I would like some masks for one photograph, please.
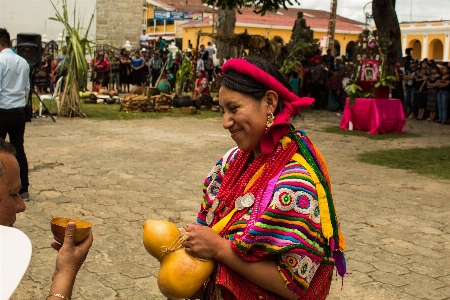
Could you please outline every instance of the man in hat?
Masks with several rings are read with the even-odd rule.
[[[155,85],[163,68],[164,64],[160,57],[160,53],[159,50],[154,52],[153,57],[150,61],[150,65],[152,80],[152,87],[156,87]]]

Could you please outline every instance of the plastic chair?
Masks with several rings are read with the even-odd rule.
[[[40,97],[42,101],[45,100],[55,101],[57,105],[57,110],[59,113],[59,108],[60,104],[59,99],[59,95],[62,91],[62,84],[63,76],[61,76],[56,83],[55,87],[54,92],[53,94],[45,94],[40,96]],[[42,102],[40,102],[39,113],[39,117],[42,117],[42,110],[43,106]]]

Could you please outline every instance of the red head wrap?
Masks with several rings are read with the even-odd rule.
[[[282,136],[285,132],[286,128],[290,125],[289,121],[291,117],[295,116],[299,113],[301,108],[307,108],[314,102],[314,98],[306,97],[300,98],[294,93],[280,83],[279,81],[263,70],[243,59],[230,59],[223,65],[222,70],[225,75],[230,69],[254,79],[265,86],[269,89],[277,93],[279,97],[279,101],[283,101],[284,108],[276,115],[273,125],[267,129],[260,143],[261,151],[266,154],[271,152]]]

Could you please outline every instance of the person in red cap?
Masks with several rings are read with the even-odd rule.
[[[310,106],[315,99],[298,97],[280,72],[268,62],[255,58],[228,60],[223,67],[223,76],[219,93],[219,102],[223,115],[223,128],[228,130],[237,147],[231,149],[219,160],[205,180],[203,200],[195,225],[186,225],[186,231],[183,235],[185,251],[194,257],[217,260],[217,267],[195,298],[228,300],[325,299],[329,292],[334,266],[342,277],[346,273],[344,256],[345,240],[342,236],[332,199],[329,176],[324,158],[303,131],[297,131],[290,122],[302,109]]]

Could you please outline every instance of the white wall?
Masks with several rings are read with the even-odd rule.
[[[63,31],[63,27],[61,23],[47,19],[55,16],[55,11],[50,0],[0,0],[0,28],[6,28],[11,35],[11,39],[15,39],[18,33],[29,33],[46,34],[48,40],[56,40],[59,35]],[[77,0],[77,15],[84,16],[84,27],[87,27],[89,21],[92,14],[95,14],[96,0]],[[95,41],[96,22],[95,15],[90,30],[89,38]],[[73,21],[73,11],[75,0],[67,0],[69,16]],[[63,5],[57,0],[52,1],[61,13]]]

